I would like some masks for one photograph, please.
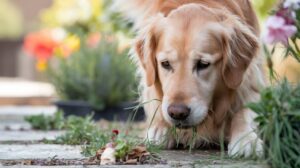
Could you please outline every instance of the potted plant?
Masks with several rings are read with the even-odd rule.
[[[127,120],[129,116],[134,114],[123,109],[136,105],[133,103],[134,97],[134,89],[136,85],[134,73],[134,67],[127,55],[127,50],[121,51],[118,48],[118,44],[112,36],[103,36],[97,46],[93,48],[86,46],[81,47],[81,49],[74,53],[66,59],[60,59],[57,66],[50,68],[49,73],[50,80],[54,85],[62,101],[57,101],[56,104],[59,108],[63,109],[67,115],[76,113],[80,115],[94,111],[94,117],[98,119],[102,118],[110,120]],[[143,115],[138,118],[143,120]]]
[[[116,119],[123,120],[127,120],[129,115],[133,115],[130,110],[124,112],[124,108],[135,106],[134,99],[133,88],[135,88],[135,82],[133,66],[128,58],[126,49],[120,50],[120,46],[125,44],[119,45],[119,39],[125,41],[129,30],[127,25],[116,24],[120,18],[115,12],[109,10],[110,1],[103,0],[83,1],[77,0],[63,3],[59,0],[55,0],[50,8],[47,9],[42,13],[41,18],[43,29],[29,34],[25,38],[24,48],[28,53],[36,58],[37,62],[36,66],[39,71],[45,72],[50,81],[55,87],[59,96],[59,101],[54,102],[58,107],[64,110],[65,115],[73,114],[80,115],[85,115],[93,111],[95,119],[104,118],[111,120]],[[64,19],[61,16],[69,12],[75,13],[70,19]],[[101,35],[101,32],[106,32],[102,34],[110,34],[114,33],[114,35]],[[143,112],[142,115],[139,119],[143,119]]]

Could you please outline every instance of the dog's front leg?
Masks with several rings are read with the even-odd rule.
[[[263,154],[263,144],[262,140],[258,137],[255,128],[256,130],[256,125],[254,122],[255,113],[249,109],[243,109],[234,115],[232,119],[230,131],[230,136],[228,148],[228,152],[229,156],[234,157],[238,157],[242,156],[246,157],[255,156],[262,156]]]

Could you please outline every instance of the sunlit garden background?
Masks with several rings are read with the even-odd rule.
[[[58,144],[82,145],[82,153],[86,156],[94,156],[99,149],[111,141],[119,145],[116,158],[124,158],[130,150],[135,149],[134,158],[151,155],[147,153],[157,150],[150,143],[140,147],[140,141],[129,139],[128,130],[132,130],[132,126],[127,125],[129,120],[135,121],[135,130],[129,134],[133,136],[141,135],[140,130],[148,127],[144,123],[145,116],[143,110],[138,104],[138,80],[135,74],[135,66],[130,59],[129,54],[130,47],[135,33],[132,29],[132,23],[122,17],[112,5],[112,0],[0,0],[0,108],[10,111],[18,110],[25,107],[39,108],[50,107],[56,113],[51,117],[43,115],[32,116],[28,115],[25,120],[30,123],[33,129],[42,130],[68,130],[64,134],[48,142]],[[267,145],[265,160],[274,167],[295,167],[300,166],[299,155],[299,137],[300,87],[295,85],[300,81],[300,52],[299,48],[300,26],[300,2],[296,0],[281,1],[277,0],[251,0],[258,15],[261,25],[262,56],[265,57],[267,79],[272,86],[262,91],[262,101],[248,106],[260,115],[257,119],[261,129],[261,135]],[[151,160],[144,163],[164,163],[153,155]],[[132,161],[133,158],[126,158],[124,162]],[[0,122],[7,119],[0,116]],[[290,137],[284,140],[275,138]],[[108,132],[103,133],[104,127]]]

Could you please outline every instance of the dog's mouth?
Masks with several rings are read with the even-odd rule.
[[[196,126],[192,125],[191,125],[187,123],[183,122],[175,122],[174,124],[176,128],[183,129],[189,129]]]
[[[181,129],[189,129],[193,127],[193,126],[186,125],[176,124],[175,127]]]
[[[195,127],[196,127],[203,124],[207,116],[205,117],[199,121],[195,123],[192,123],[188,120],[179,121],[177,120],[173,120],[172,122],[175,127],[181,129],[189,129]]]

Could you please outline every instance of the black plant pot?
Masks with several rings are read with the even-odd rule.
[[[137,110],[135,110],[131,109],[139,104],[131,102],[121,103],[116,106],[108,107],[102,110],[98,110],[94,108],[89,104],[83,101],[57,101],[53,103],[58,107],[58,108],[64,112],[64,116],[76,115],[77,116],[85,116],[90,115],[94,113],[93,118],[94,120],[98,120],[103,119],[110,121],[124,121],[122,122],[131,121],[143,121],[145,118],[145,113],[142,107],[137,108]]]
[[[57,107],[58,109],[63,111],[65,117],[72,115],[80,116],[85,117],[83,116],[91,115],[93,112],[93,107],[87,103],[83,101],[55,101],[54,103]]]
[[[123,122],[130,121],[141,121],[145,120],[145,113],[143,107],[133,108],[136,107],[137,107],[138,104],[137,103],[129,102],[123,102],[125,103],[121,103],[116,106],[108,107],[102,110],[95,110],[95,114],[94,117],[96,120],[103,119],[110,121],[125,121]]]

